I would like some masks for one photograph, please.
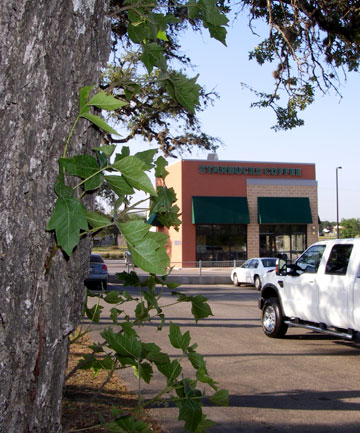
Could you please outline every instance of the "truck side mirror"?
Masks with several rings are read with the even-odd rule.
[[[277,259],[276,264],[275,271],[276,275],[285,276],[287,275],[287,259],[282,257]]]

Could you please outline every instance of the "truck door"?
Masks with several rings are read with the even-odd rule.
[[[279,277],[279,280],[283,279],[282,283],[284,288],[283,306],[285,315],[292,318],[299,318],[303,320],[314,322],[319,322],[319,289],[316,276],[326,245],[317,244],[306,250],[296,263],[296,270],[284,277]]]
[[[353,328],[353,316],[352,312],[353,306],[353,299],[352,295],[354,287],[354,273],[350,272],[349,265],[351,255],[353,248],[353,244],[347,244],[341,243],[333,246],[332,248],[324,270],[317,276],[319,288],[319,309],[321,322],[333,327],[344,328]]]

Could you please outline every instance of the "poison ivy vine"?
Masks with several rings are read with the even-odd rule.
[[[123,147],[121,153],[115,153],[116,146],[110,145],[93,148],[93,155],[78,155],[66,158],[70,140],[79,118],[85,118],[105,132],[117,133],[102,118],[90,112],[91,107],[110,111],[126,103],[102,92],[90,97],[93,86],[81,89],[79,99],[79,113],[70,131],[62,157],[59,161],[59,173],[55,186],[57,198],[54,210],[47,225],[47,230],[55,232],[57,245],[70,257],[82,236],[91,235],[103,228],[115,224],[127,242],[134,264],[150,274],[145,282],[141,282],[135,272],[119,274],[119,279],[126,286],[138,287],[138,296],[134,299],[125,290],[121,293],[114,291],[100,295],[100,300],[91,308],[85,305],[84,312],[94,323],[99,321],[102,308],[101,301],[113,304],[110,317],[117,329],[107,328],[101,334],[104,340],[101,344],[93,346],[93,354],[82,362],[82,368],[91,369],[96,373],[100,368],[111,373],[131,366],[140,383],[150,383],[155,367],[164,378],[164,387],[151,401],[144,403],[140,392],[138,405],[141,410],[168,395],[179,407],[179,420],[183,420],[185,430],[191,432],[203,432],[213,424],[202,411],[202,402],[206,393],[196,387],[199,382],[213,390],[209,400],[212,404],[227,404],[227,391],[219,389],[217,383],[208,375],[205,360],[196,350],[197,344],[191,344],[190,332],[183,333],[176,324],[170,323],[169,339],[172,346],[180,351],[180,359],[187,358],[195,370],[194,378],[185,378],[179,360],[173,360],[154,343],[143,343],[136,331],[136,327],[150,322],[156,318],[160,320],[159,329],[163,328],[165,321],[164,306],[161,306],[161,295],[166,289],[177,299],[173,302],[189,302],[196,322],[213,314],[203,295],[187,296],[176,291],[178,284],[167,281],[169,258],[166,252],[167,234],[150,230],[151,225],[142,220],[122,222],[121,215],[134,209],[136,204],[131,206],[127,197],[139,189],[150,195],[150,209],[164,226],[179,228],[179,208],[175,205],[176,195],[172,188],[167,188],[165,184],[167,160],[160,156],[154,161],[156,150],[150,150],[130,155],[128,147]],[[83,201],[84,196],[95,191],[105,183],[118,197],[111,218],[87,209]],[[121,433],[125,432],[142,433],[151,432],[145,423],[117,409],[113,409],[113,422],[102,424],[108,431]],[[155,190],[146,172],[155,169],[156,176],[164,180],[163,185]],[[136,301],[136,306],[132,318],[123,311],[122,304]]]
[[[217,384],[208,374],[205,361],[197,351],[188,331],[183,333],[175,323],[169,323],[169,338],[171,345],[179,351],[179,359],[173,360],[154,343],[143,343],[137,332],[137,327],[150,322],[156,318],[160,320],[159,330],[167,323],[161,296],[165,289],[175,297],[174,303],[188,302],[196,322],[213,314],[204,296],[188,296],[177,291],[178,284],[168,282],[169,258],[166,252],[167,235],[162,232],[152,232],[150,224],[142,220],[125,221],[124,216],[135,209],[139,203],[131,204],[130,198],[138,189],[149,195],[149,210],[164,227],[178,229],[180,222],[175,190],[166,186],[167,162],[161,155],[155,159],[156,150],[149,150],[131,155],[128,147],[123,147],[120,153],[116,153],[116,146],[112,143],[92,148],[92,154],[68,156],[71,138],[79,119],[85,119],[107,134],[107,140],[118,133],[104,119],[94,114],[93,108],[113,112],[130,103],[138,91],[140,83],[127,82],[122,94],[112,95],[101,91],[92,96],[93,86],[81,88],[79,95],[79,113],[72,126],[59,162],[59,172],[54,189],[58,198],[46,229],[55,233],[57,247],[70,257],[82,237],[91,235],[104,228],[115,224],[125,239],[135,265],[149,273],[145,282],[141,282],[135,272],[120,274],[119,278],[125,286],[133,286],[139,290],[135,299],[125,291],[103,293],[93,307],[84,306],[84,314],[93,321],[99,322],[103,301],[112,304],[111,319],[115,328],[107,328],[102,333],[103,342],[93,346],[93,353],[82,362],[81,368],[91,369],[96,373],[100,368],[108,371],[110,375],[123,368],[132,367],[140,385],[151,381],[155,368],[164,378],[164,388],[150,401],[145,403],[139,392],[139,410],[169,395],[179,409],[179,420],[183,420],[185,431],[202,433],[213,424],[202,411],[202,403],[205,397],[205,390],[199,389],[199,385],[211,390],[209,401],[214,404],[227,404],[227,391],[219,389]],[[172,13],[172,9],[179,8],[187,11],[188,20],[196,20],[209,30],[211,36],[225,44],[227,19],[217,6],[215,0],[194,0],[171,7],[153,0],[126,0],[118,11],[114,8],[113,15],[126,13],[123,23],[128,37],[142,52],[141,59],[148,73],[155,77],[167,93],[192,114],[199,101],[200,86],[196,83],[197,77],[188,78],[180,72],[173,73],[168,67],[163,44],[168,42],[166,31],[169,25],[175,25],[180,21]],[[101,215],[86,207],[84,198],[102,186],[113,191],[117,197],[111,217]],[[148,425],[130,415],[122,413],[121,409],[113,409],[113,421],[103,425],[111,432],[150,433]],[[194,370],[194,378],[185,378],[180,360],[188,359]],[[162,179],[162,185],[155,189],[148,175],[149,170],[154,170],[156,177]],[[137,303],[132,315],[124,313],[124,303]]]

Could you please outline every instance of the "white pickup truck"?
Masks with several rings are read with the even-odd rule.
[[[287,264],[285,260],[279,259],[276,270],[267,274],[258,303],[262,313],[262,327],[268,337],[279,338],[284,336],[289,326],[302,327],[348,339],[354,339],[360,331],[360,239],[336,239],[338,240],[321,241],[312,245],[302,254],[294,264]]]

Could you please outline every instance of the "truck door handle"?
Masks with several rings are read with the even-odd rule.
[[[278,282],[279,286],[283,288],[284,284],[282,280],[278,280]]]

